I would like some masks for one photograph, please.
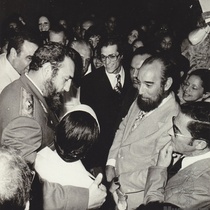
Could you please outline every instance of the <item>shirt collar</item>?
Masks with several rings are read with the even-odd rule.
[[[181,170],[194,163],[200,160],[207,159],[205,158],[210,158],[210,151],[206,153],[201,155],[193,156],[188,156],[184,158],[182,162],[182,166],[180,170]]]
[[[26,72],[25,75],[37,89],[41,94],[43,97],[43,94],[41,90],[33,81],[28,75]]]
[[[115,85],[116,87],[117,80],[116,76],[117,74],[114,74],[108,73],[105,69],[105,72],[110,82],[113,89],[114,89]],[[125,72],[123,67],[121,66],[119,73],[117,73],[120,74],[121,78],[121,83],[123,87],[124,84],[125,76]]]

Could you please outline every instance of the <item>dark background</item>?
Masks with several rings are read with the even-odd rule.
[[[186,30],[186,28],[190,28],[194,27],[197,17],[199,13],[198,4],[199,6],[198,0],[0,0],[0,24],[9,16],[14,13],[18,13],[22,15],[28,24],[37,25],[38,16],[42,14],[49,14],[55,17],[62,16],[67,17],[68,20],[73,23],[77,20],[82,18],[90,14],[95,14],[95,16],[100,18],[105,16],[105,15],[113,12],[119,16],[121,24],[124,24],[126,28],[132,21],[137,20],[141,20],[147,18],[153,17],[157,19],[161,19],[165,20],[169,19],[173,22],[171,23],[180,30]]]

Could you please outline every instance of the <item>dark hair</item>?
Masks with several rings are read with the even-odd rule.
[[[38,41],[33,34],[28,31],[24,30],[24,31],[19,32],[10,37],[8,44],[7,51],[7,56],[10,52],[11,48],[14,48],[16,51],[18,55],[21,52],[23,44],[24,44],[24,40],[25,41],[31,42],[38,45]]]
[[[1,167],[0,178],[1,182],[0,189],[0,209],[3,210],[24,210],[26,205],[27,201],[29,201],[31,187],[32,179],[32,174],[27,164],[24,160],[19,154],[18,151],[10,147],[5,146],[1,146],[0,151],[0,157]]]
[[[57,33],[64,32],[65,35],[65,29],[62,25],[61,25],[58,23],[53,23],[50,28],[49,31],[51,31],[55,33]]]
[[[121,56],[122,54],[123,56],[123,51],[124,51],[121,41],[117,38],[112,37],[114,38],[112,38],[108,37],[110,38],[103,39],[100,45],[100,49],[103,47],[109,47],[107,46],[117,45],[117,50]]]
[[[210,103],[208,102],[195,102],[191,103],[185,103],[181,105],[181,113],[182,113],[191,118],[192,118],[192,121],[190,121],[187,127],[193,138],[194,139],[202,139],[206,141],[209,148],[210,148]]]
[[[204,93],[209,92],[210,92],[210,71],[207,69],[198,69],[193,71],[189,74],[188,78],[193,75],[197,76],[201,79],[202,83],[202,87],[204,88]]]
[[[55,146],[57,152],[62,159],[67,162],[70,162],[78,160],[84,157],[88,151],[97,139],[99,135],[99,127],[95,119],[89,113],[82,111],[75,111],[68,114],[61,120],[56,129],[56,133]]]

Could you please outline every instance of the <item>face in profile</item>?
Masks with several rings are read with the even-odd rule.
[[[16,70],[20,75],[26,72],[28,72],[29,68],[29,64],[30,64],[32,60],[32,56],[33,56],[35,51],[37,50],[38,46],[34,43],[30,42],[26,40],[25,40],[22,46],[21,51],[19,54],[14,53],[16,54],[13,64],[13,65]]]
[[[132,60],[131,63],[130,70],[130,74],[131,80],[133,84],[134,87],[137,88],[138,88],[138,76],[140,69],[140,68],[145,60],[149,57],[151,56],[148,54],[144,54],[142,55],[135,55]]]
[[[172,141],[173,150],[176,152],[186,155],[190,155],[194,150],[195,152],[195,146],[193,145],[193,141],[192,136],[187,127],[190,121],[192,121],[193,120],[189,117],[181,113],[179,113],[177,117],[173,117],[172,121],[173,125],[173,129],[169,131],[169,135],[171,135]]]
[[[139,40],[135,40],[132,45],[133,52],[137,49],[144,46],[143,42]]]
[[[64,91],[68,92],[70,88],[74,74],[75,66],[73,61],[69,57],[65,57],[64,61],[60,63],[58,67],[60,69],[55,73],[54,74],[52,70],[52,73],[48,79],[46,79],[46,81],[44,85],[44,95],[48,104],[51,109],[57,111],[60,107],[62,104],[62,95]]]
[[[197,101],[201,101],[203,98],[204,93],[204,89],[202,85],[203,82],[202,81],[200,77],[196,75],[192,75],[188,77],[184,83],[183,87],[183,99],[187,102]]]

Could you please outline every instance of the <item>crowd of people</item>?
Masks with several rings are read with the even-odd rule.
[[[73,209],[128,210],[163,209],[167,208],[188,210],[210,209],[210,187],[208,183],[210,178],[210,22],[206,11],[202,11],[194,29],[181,39],[176,30],[166,21],[158,21],[152,18],[145,22],[134,22],[125,30],[119,27],[119,18],[112,13],[102,20],[89,16],[71,25],[64,17],[52,20],[47,14],[43,14],[37,19],[37,24],[34,28],[18,14],[9,17],[2,25],[0,47],[0,209],[21,210],[69,210]]]

